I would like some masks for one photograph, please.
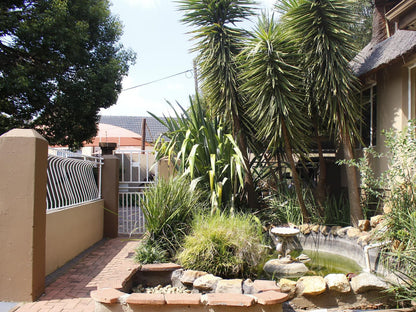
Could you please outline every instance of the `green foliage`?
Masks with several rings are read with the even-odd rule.
[[[188,111],[183,110],[181,115],[174,109],[177,118],[167,118],[163,120],[154,116],[169,129],[165,135],[170,138],[170,142],[162,142],[157,146],[158,158],[167,157],[174,162],[180,175],[189,177],[191,186],[200,190],[208,197],[213,212],[229,204],[233,209],[235,200],[242,190],[244,171],[244,162],[240,151],[231,135],[227,131],[228,127],[223,124],[218,117],[209,117],[204,110],[198,96],[195,101],[191,101],[191,105]]]
[[[164,250],[168,251],[169,255],[174,255],[182,239],[189,229],[193,214],[197,211],[204,210],[204,206],[200,200],[200,194],[196,191],[189,190],[189,182],[179,176],[168,180],[163,179],[159,179],[157,184],[153,187],[146,190],[141,200],[141,205],[146,223],[146,228],[150,234],[149,239],[153,246],[159,245]]]
[[[159,263],[163,263],[167,261],[168,260],[167,253],[167,252],[158,245],[153,243],[149,240],[145,240],[144,242],[141,242],[135,251],[135,255],[134,260],[139,263],[144,264]]]
[[[120,21],[110,14],[110,2],[106,0],[42,0],[36,1],[22,0],[1,2],[0,7],[0,51],[2,56],[0,62],[0,134],[14,128],[35,128],[48,139],[50,144],[68,145],[72,148],[76,148],[96,134],[99,108],[107,108],[115,103],[120,92],[122,77],[127,74],[129,65],[134,59],[134,54],[117,43],[123,33]]]
[[[197,57],[202,84],[201,88],[209,106],[215,114],[220,116],[222,120],[233,124],[231,129],[239,131],[236,121],[240,122],[243,115],[243,100],[240,94],[237,63],[237,57],[242,47],[242,39],[248,35],[245,30],[235,27],[237,23],[248,19],[254,12],[254,2],[249,0],[211,0],[207,1],[195,0],[181,0],[178,7],[184,14],[182,22],[196,28],[192,33],[196,42],[194,51],[200,53]]]
[[[416,159],[416,130],[415,123],[413,120],[406,131],[401,132],[391,131],[386,132],[386,145],[388,149],[389,167],[380,180],[380,184],[382,184],[387,191],[384,199],[385,205],[392,210],[386,214],[385,225],[388,231],[380,231],[378,234],[378,239],[383,242],[389,242],[385,246],[383,255],[384,261],[388,268],[397,274],[403,283],[399,283],[391,290],[402,300],[416,300],[416,198],[416,171],[415,167]]]
[[[217,116],[223,124],[229,125],[233,138],[236,142],[243,156],[244,164],[243,170],[245,174],[244,181],[244,190],[249,206],[253,207],[257,206],[257,201],[253,179],[251,172],[247,147],[248,141],[251,137],[250,126],[246,120],[245,100],[240,89],[241,82],[238,61],[238,56],[242,48],[242,40],[249,34],[244,30],[237,27],[238,23],[248,19],[254,12],[254,2],[250,0],[179,0],[179,9],[185,14],[181,21],[195,28],[190,32],[194,35],[192,39],[197,41],[193,51],[198,52],[196,61],[200,75],[201,89],[209,109],[213,116]]]
[[[285,132],[287,132],[291,147],[298,152],[307,151],[304,134],[310,126],[306,117],[300,92],[301,84],[300,69],[294,65],[296,57],[293,47],[283,28],[271,17],[262,16],[259,20],[252,38],[247,41],[245,49],[241,55],[241,69],[244,82],[242,89],[248,97],[248,114],[255,123],[257,139],[266,142],[268,151],[273,155],[283,149]]]
[[[255,214],[262,222],[267,227],[272,224],[275,225],[294,224],[299,225],[304,223],[303,217],[293,188],[280,188],[276,193],[269,197],[266,202],[266,207],[258,210]],[[325,212],[323,217],[321,217],[316,213],[318,206],[310,188],[304,188],[302,191],[302,195],[307,209],[311,217],[310,223],[332,225],[349,225],[349,211],[347,202],[344,195],[338,197],[332,196],[328,197],[324,203],[323,207]]]
[[[384,226],[386,230],[376,232],[376,239],[385,244],[382,253],[382,259],[386,267],[397,275],[401,282],[390,289],[397,295],[399,300],[416,300],[416,294],[416,206],[416,139],[416,132],[415,123],[411,122],[406,131],[387,131],[385,143],[388,151],[385,155],[377,153],[372,149],[365,149],[363,157],[357,161],[343,162],[349,165],[358,167],[361,173],[361,185],[363,192],[362,205],[368,205],[367,198],[371,197],[379,202],[383,201],[384,205],[390,212],[385,214]],[[374,174],[371,165],[371,158],[387,158],[389,162],[388,169],[377,178]]]
[[[181,265],[188,269],[203,270],[218,276],[230,278],[233,277],[244,277],[253,276],[257,271],[257,267],[263,257],[266,249],[263,244],[261,226],[258,220],[251,215],[245,214],[235,214],[217,213],[213,215],[199,214],[195,219],[192,225],[192,233],[186,237],[183,246],[183,250],[179,252],[177,257]]]
[[[355,17],[355,23],[349,26],[351,32],[353,36],[352,37],[353,42],[357,49],[360,50],[366,46],[370,42],[372,35],[372,22],[374,6],[373,0],[351,0],[352,10]]]
[[[336,162],[340,165],[344,165],[353,166],[357,168],[360,174],[360,186],[361,190],[360,203],[363,209],[365,218],[369,219],[375,212],[383,200],[384,194],[383,190],[386,186],[386,175],[382,174],[380,177],[376,177],[371,166],[372,161],[375,159],[379,159],[383,157],[383,155],[377,152],[371,147],[363,149],[363,156],[355,160],[340,160]]]

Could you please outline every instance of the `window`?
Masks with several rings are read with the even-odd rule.
[[[369,147],[377,145],[376,144],[377,116],[376,85],[371,86],[366,88],[361,91],[360,100],[361,98],[362,121],[360,125],[360,133],[365,147]]]

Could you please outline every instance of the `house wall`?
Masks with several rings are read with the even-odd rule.
[[[408,123],[408,63],[405,67],[400,61],[400,63],[388,66],[378,72],[376,76],[377,86],[377,144],[375,148],[377,152],[385,154],[388,151],[385,145],[385,136],[382,132],[385,130],[389,130],[394,129],[399,131],[404,130]],[[373,161],[373,168],[377,176],[388,169],[388,159],[383,158]],[[415,109],[413,102],[412,114],[413,116]]]
[[[70,208],[47,213],[46,218],[46,260],[45,258],[46,275],[51,273],[57,269],[89,247],[103,238],[103,228],[104,200],[100,200],[84,204]]]

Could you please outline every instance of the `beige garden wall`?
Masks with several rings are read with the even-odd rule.
[[[89,247],[103,238],[103,228],[104,200],[100,200],[89,203],[83,204],[79,206],[47,213],[46,218],[46,260],[45,258],[46,275],[51,273],[57,269]]]

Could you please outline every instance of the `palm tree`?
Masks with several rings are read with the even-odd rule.
[[[240,84],[237,59],[242,47],[242,39],[248,35],[244,30],[235,27],[236,23],[246,19],[253,14],[253,2],[249,0],[178,0],[180,10],[184,11],[182,22],[196,27],[193,39],[197,41],[194,51],[199,53],[197,59],[200,75],[202,93],[214,115],[219,115],[223,122],[231,125],[233,135],[243,155],[245,165],[244,188],[247,193],[249,207],[255,208],[257,201],[253,179],[251,174],[247,148],[246,130],[243,123],[244,109],[244,101],[240,93]]]
[[[334,138],[338,138],[342,145],[345,159],[354,159],[353,147],[353,136],[359,137],[356,120],[360,118],[360,111],[355,95],[358,91],[358,81],[350,69],[349,62],[356,53],[347,27],[353,22],[354,17],[348,6],[348,2],[340,0],[283,0],[277,8],[284,12],[283,21],[293,38],[297,39],[296,44],[299,49],[300,65],[303,69],[307,100],[312,110],[319,108],[319,117],[321,122],[327,126]],[[358,225],[358,220],[364,218],[360,203],[357,174],[355,167],[349,166],[346,170],[348,182],[348,188],[350,207],[351,221],[354,225]]]
[[[248,43],[246,50],[242,55],[243,77],[245,82],[242,87],[249,99],[249,114],[257,126],[259,140],[268,141],[268,150],[274,155],[283,146],[291,168],[296,193],[304,221],[309,222],[309,215],[302,197],[301,186],[297,172],[293,154],[294,150],[301,152],[306,150],[303,133],[309,128],[302,110],[301,94],[297,91],[300,87],[299,69],[290,63],[294,58],[289,42],[273,18],[262,16],[258,24],[253,37]]]

